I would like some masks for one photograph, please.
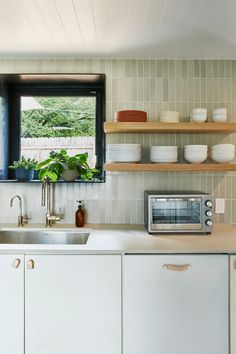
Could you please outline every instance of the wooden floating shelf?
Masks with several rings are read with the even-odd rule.
[[[218,134],[227,134],[236,132],[236,123],[217,123],[213,122],[199,123],[186,122],[174,123],[148,122],[139,122],[135,123],[131,122],[104,122],[104,132],[107,133],[158,133],[162,134],[173,133],[188,133],[196,134],[194,133],[211,134],[211,133]]]
[[[150,163],[146,164],[132,163],[112,163],[108,164],[105,164],[104,167],[106,171],[138,171],[142,172],[147,171],[158,171],[160,172],[167,171],[186,172],[184,171],[203,172],[221,172],[236,171],[236,164],[213,164],[215,163],[209,164],[190,164],[184,163],[186,164],[166,163],[158,163],[154,164]]]

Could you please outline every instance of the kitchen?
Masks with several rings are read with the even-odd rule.
[[[54,212],[61,215],[61,221],[56,221],[50,229],[45,227],[46,207],[42,207],[42,182],[22,183],[1,177],[0,186],[1,213],[0,218],[1,229],[11,231],[19,240],[23,231],[33,232],[43,230],[39,237],[49,239],[51,230],[70,233],[75,231],[89,236],[85,245],[39,244],[2,243],[0,238],[1,289],[0,296],[0,352],[5,354],[62,354],[80,351],[86,354],[151,354],[196,353],[217,354],[236,353],[235,257],[236,253],[236,178],[234,161],[211,170],[213,163],[210,157],[196,168],[195,164],[187,163],[184,158],[184,146],[189,145],[207,145],[209,150],[216,144],[235,144],[236,129],[224,125],[236,122],[236,75],[234,15],[235,7],[233,1],[143,1],[62,1],[6,1],[0,0],[0,34],[1,38],[0,65],[1,78],[7,75],[105,75],[105,129],[110,130],[104,134],[105,144],[142,144],[142,163],[138,163],[135,171],[128,170],[127,164],[122,170],[107,164],[104,183],[54,183]],[[144,191],[201,191],[214,196],[213,232],[209,235],[148,234],[144,226]],[[158,124],[155,132],[132,131],[112,133],[114,113],[124,110],[141,110],[147,112],[148,123]],[[178,163],[166,170],[157,163],[149,164],[150,146],[178,146]],[[167,132],[157,131],[162,111],[180,111],[180,125]],[[207,122],[201,123],[190,133],[183,132],[182,123],[188,127],[192,110],[198,108],[207,108]],[[6,114],[1,100],[0,127],[0,171],[5,163],[7,146],[2,133],[6,127],[4,118]],[[227,108],[227,120],[217,132],[210,126],[209,131],[202,132],[208,124],[218,124],[211,121],[213,110]],[[75,228],[75,215],[78,200],[83,200],[86,216],[85,228]],[[18,194],[22,199],[23,213],[29,219],[25,227],[16,227],[20,209],[16,199],[10,207],[10,199]],[[9,138],[9,145],[14,144]]]

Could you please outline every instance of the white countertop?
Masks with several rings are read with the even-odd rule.
[[[143,225],[115,225],[111,224],[99,225],[91,224],[79,229],[71,225],[57,225],[53,226],[52,230],[75,230],[81,232],[90,232],[90,236],[86,245],[54,245],[10,244],[0,244],[0,253],[51,253],[62,254],[66,253],[75,254],[98,254],[96,253],[109,254],[138,253],[223,253],[236,254],[236,226],[221,224],[215,226],[214,231],[211,235],[149,235]],[[42,230],[51,231],[38,224],[36,225],[27,225],[22,229],[31,230]],[[12,230],[20,230],[13,225],[2,224],[0,227],[1,230],[11,229]]]

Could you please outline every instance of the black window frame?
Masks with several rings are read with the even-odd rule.
[[[95,180],[92,181],[94,183],[99,182],[105,182],[104,161],[105,163],[105,136],[103,126],[105,119],[105,74],[82,74],[56,75],[58,74],[48,75],[30,75],[12,76],[11,80],[8,79],[8,98],[9,120],[9,143],[8,145],[9,155],[8,159],[9,165],[20,158],[21,126],[20,100],[22,96],[64,96],[92,96],[96,97],[96,135],[95,139],[96,167],[100,172],[96,176]],[[14,179],[14,172],[9,169],[8,179],[9,181]],[[74,183],[86,182],[91,183],[90,181],[76,180]],[[59,182],[65,182],[60,180]]]

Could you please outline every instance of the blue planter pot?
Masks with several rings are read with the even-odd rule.
[[[28,170],[24,168],[19,168],[15,170],[15,176],[18,181],[29,181],[33,179],[34,175],[34,169],[28,169]]]

